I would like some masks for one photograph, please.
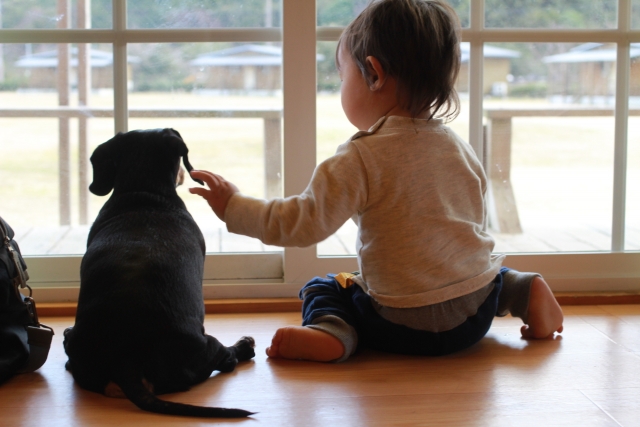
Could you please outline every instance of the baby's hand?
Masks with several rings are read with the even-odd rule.
[[[227,181],[222,177],[216,174],[206,171],[198,171],[194,170],[190,172],[191,177],[195,179],[200,179],[206,183],[209,188],[197,187],[189,188],[189,192],[203,197],[208,203],[214,212],[220,219],[224,221],[224,216],[228,202],[232,195],[239,191],[237,187],[232,183]]]

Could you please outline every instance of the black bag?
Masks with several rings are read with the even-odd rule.
[[[25,263],[20,253],[18,245],[13,239],[14,233],[10,226],[0,216],[0,384],[17,373],[33,372],[41,367],[46,361],[54,332],[52,328],[39,323],[35,303],[31,295],[31,288],[27,285],[28,276]],[[28,289],[29,296],[23,296],[19,289]]]

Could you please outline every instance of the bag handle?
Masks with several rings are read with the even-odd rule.
[[[0,232],[2,233],[1,237],[5,247],[8,252],[10,261],[12,261],[14,267],[17,274],[16,278],[13,281],[14,289],[17,297],[22,301],[22,295],[18,288],[23,289],[28,288],[29,292],[29,299],[32,295],[32,290],[27,283],[29,279],[28,274],[22,265],[18,251],[14,249],[11,243],[11,238],[5,225],[5,221],[0,217]]]
[[[27,333],[29,349],[29,357],[25,365],[17,373],[33,372],[41,367],[46,361],[54,332],[52,328],[39,322],[35,301],[32,297],[32,289],[27,283],[29,277],[27,272],[22,263],[20,253],[15,249],[11,243],[12,237],[9,237],[8,226],[0,216],[0,236],[3,245],[8,252],[10,261],[13,265],[17,273],[16,277],[12,279],[12,284],[17,298],[25,305],[32,324],[25,326]],[[29,295],[25,296],[19,291],[26,288],[29,290]]]

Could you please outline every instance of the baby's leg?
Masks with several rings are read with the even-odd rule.
[[[339,339],[325,331],[304,326],[289,326],[278,329],[272,339],[271,346],[266,349],[267,356],[273,358],[298,359],[322,362],[328,362],[342,358],[345,352],[345,347]]]
[[[521,335],[525,338],[544,338],[551,337],[556,332],[561,333],[563,330],[563,314],[561,309],[548,285],[541,276],[536,276],[532,282],[529,297],[529,303],[526,324],[521,327]]]
[[[525,324],[521,329],[521,333],[524,338],[545,338],[551,336],[556,332],[562,332],[563,313],[561,309],[549,287],[542,277],[535,273],[523,273],[513,270],[507,270],[503,275],[503,283],[498,302],[498,316],[503,316],[509,313],[513,316],[521,318]]]
[[[354,353],[357,346],[357,333],[351,323],[353,323],[350,293],[344,289],[332,278],[322,278],[316,277],[308,283],[301,291],[303,302],[302,312],[303,326],[289,326],[278,329],[272,339],[271,346],[266,349],[267,356],[274,358],[299,359],[322,362],[335,361],[343,361]]]

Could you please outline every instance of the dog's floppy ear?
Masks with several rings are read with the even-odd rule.
[[[105,196],[114,188],[116,175],[115,148],[114,142],[120,138],[123,133],[119,133],[108,141],[99,145],[94,151],[90,159],[93,167],[93,181],[88,188],[94,194],[100,196]]]
[[[182,157],[185,168],[189,174],[194,169],[190,163],[188,159],[188,149],[186,145],[179,132],[173,129],[166,129],[172,135],[174,143],[178,148],[179,155]],[[193,180],[197,182],[201,185],[204,185],[204,182],[198,179]]]

